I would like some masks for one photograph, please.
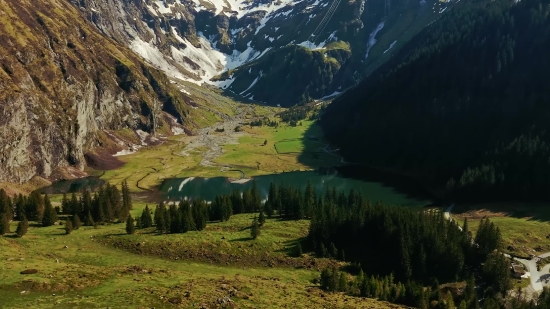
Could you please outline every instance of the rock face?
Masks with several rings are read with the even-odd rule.
[[[183,125],[191,126],[188,115],[189,109],[177,90],[172,87],[164,74],[146,65],[130,51],[103,36],[81,15],[81,11],[65,0],[0,0],[0,181],[25,182],[35,175],[49,177],[60,169],[82,170],[86,164],[85,153],[100,145],[104,131],[126,128],[151,132],[156,128],[170,125],[164,121],[163,110],[169,111]]]
[[[126,1],[104,0],[70,0],[105,34],[131,49],[156,67],[165,71],[168,75],[198,83],[207,82],[237,93],[242,93],[250,98],[270,103],[284,99],[284,105],[291,105],[304,100],[317,99],[349,87],[385,61],[407,41],[440,14],[440,6],[451,6],[453,2],[393,0],[273,0],[140,0]],[[307,50],[318,51],[322,59],[312,60],[316,57],[307,57],[307,68],[313,71],[306,77],[293,71],[282,73],[291,67],[266,70],[266,57],[283,58],[288,54],[288,47],[298,45]],[[292,95],[275,99],[271,94],[286,91],[287,87],[274,81],[281,81],[281,76],[293,86]],[[252,67],[252,71],[264,73],[252,84],[258,73],[252,77],[242,73]],[[324,50],[331,43],[339,43],[330,47],[333,52],[325,56]],[[336,49],[341,49],[340,55],[344,57],[333,57]]]

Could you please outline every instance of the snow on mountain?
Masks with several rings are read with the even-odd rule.
[[[224,89],[230,89],[235,81],[237,93],[252,95],[260,100],[265,100],[258,87],[272,87],[267,81],[277,72],[292,82],[293,78],[304,79],[299,72],[289,72],[286,77],[283,70],[260,67],[254,69],[255,74],[263,70],[263,82],[232,73],[241,67],[252,68],[268,55],[281,61],[282,53],[286,53],[288,46],[297,45],[310,50],[326,49],[332,43],[330,56],[322,61],[316,60],[318,64],[309,64],[317,73],[305,77],[311,81],[304,84],[300,97],[307,98],[313,93],[318,97],[332,93],[340,86],[345,88],[354,83],[362,74],[347,74],[351,66],[356,71],[364,63],[376,60],[368,55],[376,42],[378,33],[384,28],[394,27],[383,21],[391,19],[382,17],[386,13],[383,5],[371,4],[365,10],[366,0],[350,1],[335,5],[334,0],[145,0],[123,1],[101,0],[70,0],[85,12],[88,19],[105,34],[129,47],[151,64],[166,72],[169,76],[199,84],[208,83]],[[417,10],[410,2],[403,0],[393,0],[393,7],[411,6],[410,10]],[[263,61],[261,66],[278,66],[270,61]],[[310,38],[315,32],[315,40],[311,43]],[[329,76],[320,79],[318,74]],[[383,52],[376,51],[375,58]],[[395,36],[389,43],[399,39]],[[406,30],[411,27],[399,27]]]

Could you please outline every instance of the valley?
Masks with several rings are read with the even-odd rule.
[[[132,0],[0,0],[0,308],[202,308],[543,309],[550,308],[550,180],[549,95],[550,0],[421,0]]]

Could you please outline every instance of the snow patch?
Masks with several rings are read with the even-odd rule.
[[[158,12],[162,14],[171,14],[172,12],[170,8],[170,6],[166,6],[164,1],[157,1],[155,2],[158,8]]]
[[[387,52],[396,44],[397,40],[396,40],[390,44],[389,48],[384,51],[383,54],[385,54]]]
[[[185,179],[184,179],[180,184],[178,188],[178,191],[182,191],[184,185],[195,179],[195,177],[190,177]]]
[[[335,92],[329,95],[325,96],[321,98],[320,99],[320,100],[324,100],[338,95],[342,93],[342,92],[335,91]]]
[[[370,35],[369,37],[369,41],[368,41],[366,54],[365,59],[367,59],[371,48],[373,47],[376,42],[376,41],[375,37],[378,32],[383,29],[385,22],[385,20],[383,20]]]
[[[136,38],[130,45],[130,49],[139,55],[144,58],[153,65],[158,68],[162,70],[167,74],[180,79],[184,80],[188,80],[172,65],[166,61],[163,54],[159,51],[157,47],[150,43],[145,42],[140,38]]]
[[[243,93],[245,93],[252,88],[263,75],[263,71],[260,71],[259,74],[259,76],[253,81],[249,87],[240,93],[239,94],[239,95],[243,95]]]

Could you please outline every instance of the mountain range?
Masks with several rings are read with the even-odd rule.
[[[0,101],[1,164],[0,181],[26,182],[36,175],[53,180],[83,176],[85,166],[106,167],[119,165],[116,159],[104,160],[116,151],[160,142],[149,134],[158,131],[163,136],[191,131],[204,123],[204,113],[214,113],[218,119],[225,116],[210,101],[224,101],[218,94],[204,100],[204,92],[217,86],[230,95],[275,105],[289,106],[340,93],[385,61],[403,44],[444,11],[450,3],[377,0],[373,1],[271,0],[238,1],[232,0],[169,0],[161,1],[67,0],[39,1],[2,1],[0,13],[1,62]],[[200,91],[192,92],[189,82],[204,86]]]
[[[181,0],[137,1],[77,0],[72,1],[101,32],[128,47],[147,61],[172,77],[200,84],[207,83],[250,99],[274,105],[289,106],[340,92],[358,81],[429,23],[434,21],[452,2],[414,2],[401,0],[345,1],[313,0],[259,0],[247,1],[227,0]]]

